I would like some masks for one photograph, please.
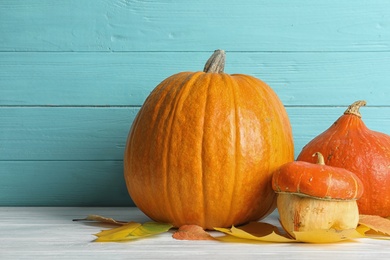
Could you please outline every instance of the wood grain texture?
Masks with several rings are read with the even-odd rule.
[[[75,161],[88,160],[113,160],[118,161],[122,160],[127,137],[131,124],[139,108],[46,108],[33,108],[27,107],[17,108],[0,108],[0,160],[6,161],[61,160]],[[346,107],[286,107],[289,115],[293,130],[295,143],[296,155],[307,142],[326,129],[345,111]],[[361,109],[364,120],[369,128],[390,134],[390,107],[366,107]]]
[[[389,6],[387,0],[361,1],[312,1],[308,0],[288,1],[281,0],[273,1],[260,0],[232,1],[219,0],[213,1],[200,0],[194,2],[162,0],[157,1],[111,0],[59,1],[41,0],[33,2],[6,0],[0,2],[0,28],[2,35],[0,42],[0,50],[7,51],[173,51],[208,51],[220,48],[230,51],[390,51],[390,25]]]
[[[7,206],[127,206],[133,205],[127,193],[123,178],[123,168],[122,164],[123,152],[130,124],[139,108],[63,108],[40,107],[36,108],[24,107],[8,107],[0,109],[0,173],[2,180],[0,184],[0,205]],[[330,126],[344,111],[346,107],[288,107],[287,111],[291,119],[294,136],[296,156],[307,142]],[[366,107],[361,109],[362,114],[367,126],[375,130],[386,132],[390,127],[390,107]]]
[[[150,220],[136,208],[116,207],[105,208],[87,207],[65,207],[61,208],[55,207],[11,207],[7,208],[0,208],[0,236],[1,242],[0,246],[2,258],[11,260],[16,259],[92,259],[96,260],[103,259],[268,259],[272,260],[287,259],[297,260],[308,259],[326,260],[331,259],[343,259],[347,260],[364,259],[389,259],[390,255],[388,247],[389,241],[376,239],[363,239],[333,244],[313,244],[297,243],[293,244],[277,243],[226,243],[215,241],[193,241],[173,240],[172,235],[173,230],[153,237],[121,243],[103,243],[91,242],[96,238],[92,235],[110,227],[88,223],[72,222],[73,218],[83,218],[91,214],[96,214],[121,220],[134,221],[143,223]],[[266,218],[264,222],[279,226],[277,211]],[[216,232],[211,233],[215,236],[220,235]]]
[[[0,184],[1,195],[0,198],[0,205],[5,206],[114,206],[134,206],[127,191],[123,176],[123,165],[122,161],[89,161],[85,160],[79,161],[46,161],[0,161],[1,176],[2,180]]]
[[[0,205],[45,205],[50,206],[63,205],[132,205],[126,193],[122,176],[122,160],[125,143],[130,126],[142,103],[156,85],[167,77],[177,72],[201,70],[205,62],[214,50],[219,48],[227,51],[226,72],[250,74],[267,82],[276,92],[286,106],[293,126],[296,155],[305,143],[331,125],[348,105],[357,100],[366,99],[369,106],[362,109],[364,120],[370,128],[390,134],[390,15],[390,3],[386,0],[361,1],[257,0],[236,1],[224,0],[209,1],[133,0],[82,0],[56,1],[46,0],[26,1],[2,0],[0,4],[0,176]]]
[[[140,106],[156,85],[169,76],[182,71],[201,71],[212,51],[204,53],[190,52],[182,52],[112,53],[65,53],[61,52],[47,53],[0,53],[0,105],[65,105],[102,106],[111,105]],[[285,105],[346,106],[355,100],[366,99],[369,105],[378,106],[390,106],[390,52],[366,52],[357,54],[349,52],[322,53],[275,53],[245,52],[227,52],[226,73],[240,73],[252,75],[261,79],[269,84],[279,96]]]
[[[22,161],[25,160],[123,160],[123,151],[131,124],[138,110],[138,108],[47,108],[43,107],[33,108],[27,107],[11,108],[0,108],[0,137],[0,160]]]

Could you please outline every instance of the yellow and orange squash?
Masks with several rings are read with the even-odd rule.
[[[356,101],[326,130],[305,145],[296,160],[302,161],[313,162],[312,154],[318,151],[322,153],[325,159],[325,163],[330,166],[339,167],[344,168],[356,174],[364,184],[364,192],[361,198],[357,201],[360,214],[375,215],[386,217],[390,217],[390,136],[384,133],[371,130],[364,124],[359,111],[360,107],[365,105],[366,101]]]

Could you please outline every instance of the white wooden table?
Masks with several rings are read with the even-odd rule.
[[[119,243],[101,243],[93,242],[94,234],[105,228],[91,223],[72,222],[73,218],[83,218],[90,214],[97,214],[121,220],[129,220],[144,222],[150,220],[136,208],[102,208],[84,207],[80,208],[52,207],[0,207],[0,259],[115,259],[301,259],[325,259],[329,260],[344,259],[390,259],[390,240],[360,239],[356,241],[333,244],[296,244],[254,243],[255,244],[226,243],[214,241],[184,241],[174,240],[171,236],[173,231],[156,236],[131,242]],[[278,217],[276,212],[263,221],[276,225]]]

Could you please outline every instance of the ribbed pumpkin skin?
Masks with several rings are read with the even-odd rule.
[[[279,193],[292,193],[319,199],[332,200],[355,200],[361,197],[363,193],[363,185],[360,179],[353,173],[343,168],[335,167],[326,165],[316,164],[300,161],[294,161],[283,165],[273,174],[272,183],[274,190]]]
[[[282,104],[274,92],[263,82],[253,77],[245,75],[231,75],[223,73],[183,72],[167,78],[155,88],[145,102],[132,125],[125,150],[124,164],[125,178],[129,193],[135,204],[150,218],[159,222],[171,223],[177,227],[186,224],[195,224],[207,229],[215,227],[229,227],[264,217],[275,209],[275,194],[272,189],[271,182],[272,172],[285,163],[294,160],[292,133],[288,117]]]
[[[377,215],[385,217],[390,216],[390,136],[385,134],[368,129],[360,117],[353,114],[344,114],[328,129],[308,143],[302,150],[297,159],[301,161],[313,162],[315,159],[311,156],[315,150],[322,153],[325,159],[325,164],[332,166],[344,168],[356,174],[364,184],[364,191],[362,197],[357,201],[360,214],[364,214]]]

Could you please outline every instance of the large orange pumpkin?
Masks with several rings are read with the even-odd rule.
[[[356,174],[362,180],[364,187],[364,192],[361,198],[357,202],[361,214],[377,215],[385,217],[390,216],[390,136],[386,134],[368,129],[364,123],[359,112],[359,108],[365,105],[366,101],[357,101],[348,107],[344,114],[337,119],[329,128],[309,142],[302,150],[297,159],[303,161],[313,162],[312,154],[317,151],[321,152],[325,158],[325,163],[330,166],[339,167],[344,168]]]
[[[209,59],[203,72],[182,72],[171,76],[159,84],[151,93],[141,108],[130,130],[124,157],[124,175],[130,196],[139,209],[152,219],[159,222],[170,223],[177,227],[187,224],[195,224],[207,229],[215,227],[227,227],[259,219],[271,213],[275,207],[275,196],[271,184],[272,172],[285,163],[294,160],[292,132],[289,120],[283,105],[272,89],[259,79],[246,75],[230,75],[223,72],[225,52],[218,49]]]

